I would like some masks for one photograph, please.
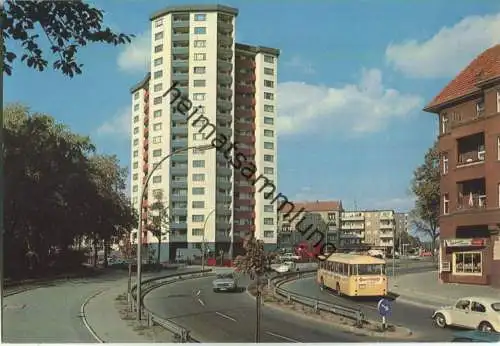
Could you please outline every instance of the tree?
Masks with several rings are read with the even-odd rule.
[[[84,239],[91,239],[94,244],[96,257],[98,245],[103,241],[105,251],[111,240],[121,237],[123,233],[133,228],[137,222],[133,210],[124,193],[125,170],[119,167],[116,157],[94,155],[95,148],[88,138],[71,132],[68,128],[58,123],[50,116],[31,112],[28,107],[17,104],[8,106],[4,111],[5,117],[5,213],[4,217],[5,231],[5,272],[9,275],[26,275],[35,271],[45,275],[48,270],[69,270],[71,265],[80,266],[81,262],[78,254],[74,254],[74,245]]]
[[[58,56],[51,66],[56,70],[60,70],[64,75],[71,77],[82,73],[83,64],[79,63],[76,58],[79,49],[90,43],[101,43],[117,45],[129,43],[134,35],[113,32],[110,28],[103,25],[103,11],[81,1],[82,0],[55,1],[35,0],[27,1],[5,0],[2,24],[2,30],[5,41],[14,41],[19,42],[22,50],[21,60],[29,67],[41,71],[45,70],[49,62],[41,47],[41,40],[40,33],[49,43],[51,53]],[[6,51],[4,44],[4,65],[5,71],[8,75],[12,75],[12,64],[18,56],[12,51]]]
[[[245,255],[236,257],[235,263],[238,271],[249,275],[251,279],[256,281],[256,320],[255,341],[256,343],[260,342],[260,308],[262,303],[261,300],[261,284],[260,280],[266,271],[266,264],[267,260],[265,251],[264,250],[264,241],[256,239],[252,232],[245,240],[244,243]]]
[[[151,218],[151,222],[148,227],[148,230],[156,237],[158,241],[157,252],[157,264],[160,265],[161,253],[161,242],[162,236],[165,232],[163,230],[168,228],[170,224],[170,219],[168,213],[168,207],[163,202],[163,194],[157,194],[153,203],[150,208],[152,217]]]
[[[416,196],[415,207],[411,212],[411,223],[415,226],[416,231],[431,238],[434,250],[436,247],[436,241],[439,236],[440,194],[440,154],[438,150],[437,142],[426,152],[423,164],[416,168],[413,174],[413,178],[411,184],[411,192]]]

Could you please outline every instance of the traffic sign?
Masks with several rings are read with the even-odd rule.
[[[389,300],[384,298],[383,298],[378,302],[377,307],[378,311],[380,315],[384,317],[390,315],[391,311],[391,305]]]

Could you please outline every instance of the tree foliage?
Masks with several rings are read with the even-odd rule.
[[[76,56],[80,48],[90,43],[102,43],[116,45],[129,43],[133,35],[113,32],[110,28],[103,25],[103,11],[79,0],[57,1],[33,0],[27,1],[5,0],[2,23],[4,42],[16,42],[20,44],[22,52],[21,59],[28,67],[41,71],[45,70],[49,62],[43,50],[44,40],[48,41],[51,53],[57,56],[52,65],[55,70],[59,70],[65,75],[71,77],[82,73],[83,64],[78,63]],[[6,74],[11,75],[12,71],[12,64],[18,56],[11,50],[6,50],[4,44],[4,66]]]
[[[236,258],[235,263],[238,271],[249,275],[252,279],[260,277],[265,274],[267,266],[267,255],[264,250],[264,241],[256,239],[252,232],[245,240],[243,245],[245,252],[245,254]]]
[[[164,230],[168,229],[170,225],[170,219],[168,211],[168,208],[163,201],[163,194],[157,194],[154,201],[150,207],[151,215],[151,222],[148,226],[148,230],[152,232],[153,236],[158,239],[157,254],[157,264],[160,264],[161,256],[161,240]]]
[[[425,153],[424,161],[414,172],[411,184],[411,192],[416,196],[415,207],[411,213],[411,220],[417,231],[430,237],[434,245],[439,235],[439,229],[440,201],[440,154],[436,143]]]
[[[5,123],[5,212],[4,216],[5,228],[5,268],[7,275],[26,273],[26,256],[36,259],[38,270],[43,271],[54,265],[57,260],[55,254],[63,255],[85,240],[89,243],[105,249],[109,242],[120,238],[136,225],[136,218],[124,192],[126,171],[120,167],[115,156],[95,155],[95,148],[90,139],[71,132],[68,128],[58,123],[48,115],[33,113],[25,106],[17,104],[8,106],[4,109]],[[61,259],[56,265],[62,265],[65,261]]]

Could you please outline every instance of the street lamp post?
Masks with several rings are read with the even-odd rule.
[[[212,209],[214,210],[211,210],[205,219],[203,226],[202,241],[202,271],[204,271],[205,267],[205,255],[206,251],[205,246],[205,236],[206,226],[209,218],[216,210],[216,208]]]
[[[140,205],[139,220],[137,242],[137,274],[136,293],[137,295],[136,300],[137,314],[136,318],[139,322],[141,319],[141,302],[142,304],[141,296],[142,292],[141,288],[142,264],[142,236],[143,228],[142,221],[143,206],[142,206],[149,182],[153,174],[158,168],[161,164],[174,155],[185,152],[191,149],[206,150],[212,149],[216,149],[216,147],[211,145],[204,145],[200,146],[190,146],[179,149],[172,152],[166,156],[162,158],[159,162],[153,165],[153,167],[147,176],[145,182],[142,187],[141,196],[139,201]]]

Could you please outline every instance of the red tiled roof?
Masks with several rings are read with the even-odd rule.
[[[435,107],[452,100],[471,93],[480,89],[475,85],[479,82],[493,78],[500,77],[500,44],[488,49],[478,56],[449,83],[423,110],[429,110]]]
[[[306,201],[302,202],[293,202],[295,206],[294,210],[299,210],[303,208],[304,208],[305,211],[312,212],[321,212],[335,210],[339,210],[341,205],[341,201],[315,201],[311,202]]]

